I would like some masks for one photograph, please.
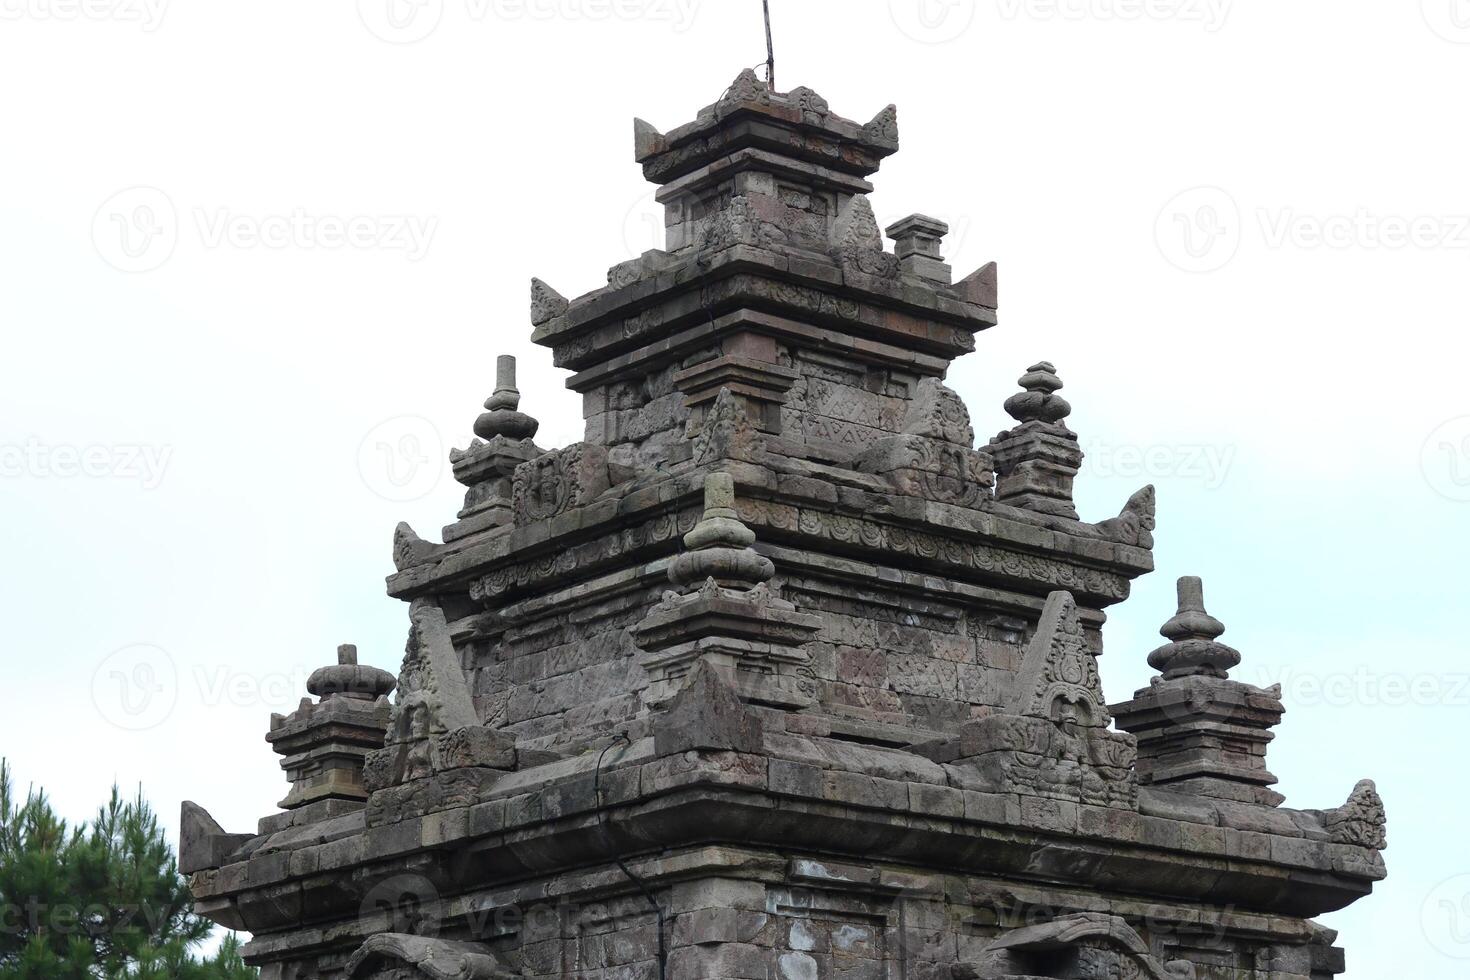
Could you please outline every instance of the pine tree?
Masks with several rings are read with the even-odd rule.
[[[201,961],[192,954],[210,936],[212,925],[192,912],[190,894],[155,814],[140,793],[125,801],[116,788],[89,825],[68,829],[40,790],[28,791],[24,804],[16,805],[7,764],[0,759],[0,980],[251,980],[257,973],[244,965],[235,937],[227,937],[215,955]]]

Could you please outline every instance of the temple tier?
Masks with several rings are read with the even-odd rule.
[[[1287,810],[1264,761],[1281,695],[1229,679],[1239,661],[1191,578],[1150,662],[1162,676],[1128,703],[1108,706],[1097,673],[1105,614],[1153,564],[1154,492],[1144,487],[1100,523],[1081,521],[1071,495],[1084,460],[1056,365],[1038,361],[1001,400],[1014,424],[983,445],[945,373],[997,321],[998,277],[993,263],[956,280],[944,258],[945,223],[917,214],[888,225],[889,252],[869,201],[870,179],[899,143],[893,106],[863,125],[839,116],[810,88],[776,93],[747,71],[691,123],[666,132],[635,122],[635,156],[666,210],[667,246],[612,267],[606,286],[569,300],[540,279],[532,282],[531,326],[584,403],[585,441],[548,452],[521,406],[513,359],[503,357],[473,440],[450,457],[466,503],[438,544],[399,524],[388,591],[408,603],[412,628],[396,684],[348,655],[313,678],[314,701],[271,723],[293,790],[254,835],[225,833],[199,806],[186,805],[181,857],[202,913],[255,936],[245,951],[267,980],[527,977],[808,980],[1149,977],[1159,980],[1321,980],[1344,969],[1332,933],[1310,920],[1365,896],[1384,875],[1384,806],[1366,781],[1336,810]]]

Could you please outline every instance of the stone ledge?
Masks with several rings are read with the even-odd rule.
[[[737,838],[771,846],[813,846],[829,850],[837,840],[856,857],[879,855],[951,869],[1065,881],[1185,899],[1206,899],[1279,914],[1314,915],[1344,907],[1384,876],[1379,854],[1353,846],[1294,836],[1224,827],[1261,808],[1212,802],[1191,811],[1208,823],[1037,798],[962,790],[938,782],[937,766],[903,759],[904,752],[848,744],[804,747],[779,739],[767,748],[799,759],[714,752],[651,758],[646,738],[603,772],[604,799],[612,806],[606,827],[598,826],[591,771],[596,759],[590,755],[508,775],[485,802],[354,833],[357,814],[339,818],[319,834],[288,832],[268,838],[249,860],[193,876],[194,893],[203,901],[230,899],[267,917],[240,927],[260,931],[275,917],[258,910],[279,907],[280,894],[265,903],[264,893],[301,887],[306,876],[321,876],[338,891],[384,861],[411,859],[433,867],[453,865],[455,879],[497,881],[505,876],[546,874],[604,854],[610,837],[625,852]],[[1146,792],[1145,810],[1174,802]]]

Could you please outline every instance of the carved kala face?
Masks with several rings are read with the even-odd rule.
[[[1090,713],[1086,705],[1071,701],[1059,695],[1053,702],[1051,713],[1053,720],[1064,733],[1075,738],[1079,735],[1079,729],[1086,726],[1090,721]]]

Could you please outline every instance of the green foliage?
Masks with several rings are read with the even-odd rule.
[[[0,761],[0,980],[253,980],[257,973],[242,962],[234,936],[228,937],[214,956],[200,961],[192,952],[209,937],[212,925],[192,912],[190,895],[155,815],[140,793],[126,802],[114,786],[110,799],[90,824],[69,829],[55,814],[42,791],[30,790],[23,804],[16,804],[7,763]]]

